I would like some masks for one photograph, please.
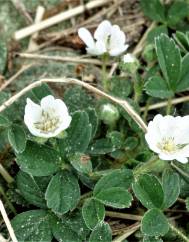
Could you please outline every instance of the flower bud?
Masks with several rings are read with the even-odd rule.
[[[134,74],[136,72],[140,65],[139,62],[135,56],[131,54],[127,54],[123,56],[123,60],[121,64],[121,68],[122,70],[130,73],[130,74]]]
[[[119,112],[117,108],[117,106],[116,108],[113,104],[107,103],[108,104],[103,104],[100,108],[100,118],[105,124],[110,125],[114,124],[119,118],[120,114],[119,116]]]
[[[151,44],[147,45],[144,49],[144,50],[142,54],[143,59],[148,63],[148,62],[152,62],[155,58],[155,53],[154,46]]]

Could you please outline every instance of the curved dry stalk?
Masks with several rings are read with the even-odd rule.
[[[95,93],[106,98],[119,105],[124,109],[139,126],[145,133],[147,131],[147,127],[145,123],[140,116],[132,107],[126,100],[123,100],[112,96],[94,87],[87,83],[81,81],[77,79],[71,78],[58,78],[56,79],[42,79],[33,83],[29,85],[13,96],[5,102],[0,106],[0,112],[1,112],[7,108],[9,106],[16,101],[27,92],[35,87],[39,86],[43,83],[57,83],[72,84],[76,84],[82,86],[90,91]]]
[[[6,81],[4,82],[6,83],[2,84],[1,88],[0,86],[0,91],[2,91],[9,85],[19,76],[24,72],[30,68],[31,67],[35,65],[33,64],[28,64],[30,65],[25,65],[18,70],[17,73],[16,73]]]
[[[4,221],[7,227],[9,233],[12,240],[12,242],[18,242],[17,238],[16,237],[13,229],[7,214],[3,204],[1,200],[0,201],[0,211],[2,215]]]

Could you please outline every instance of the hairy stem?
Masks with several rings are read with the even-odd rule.
[[[157,157],[153,158],[148,161],[144,163],[140,166],[135,168],[133,172],[135,177],[136,177],[146,172],[151,171],[152,167],[153,169],[154,167],[156,164],[156,163],[159,159],[160,158]]]
[[[187,235],[185,235],[177,228],[172,224],[170,222],[169,225],[172,231],[176,233],[178,236],[179,237],[183,240],[181,241],[189,242],[189,238],[187,237],[185,236]]]
[[[173,99],[169,98],[167,104],[166,114],[169,115],[171,112],[172,104],[172,100]]]
[[[102,83],[104,91],[108,91],[109,89],[109,85],[108,76],[107,69],[108,55],[105,53],[102,57]]]

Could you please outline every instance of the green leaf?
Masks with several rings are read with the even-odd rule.
[[[17,238],[19,241],[26,242],[34,242],[39,241],[44,242],[51,242],[52,238],[51,228],[50,223],[50,215],[44,210],[31,210],[17,215],[11,222]]]
[[[4,71],[6,66],[7,60],[7,55],[8,53],[6,43],[1,37],[0,42],[0,74],[3,74]]]
[[[166,80],[169,87],[174,91],[176,90],[177,84],[180,78],[181,70],[181,57],[180,52],[174,41],[164,34],[161,34],[161,36],[157,38],[156,37],[155,43],[156,47],[156,51],[160,67],[165,79]]]
[[[124,145],[126,150],[131,150],[136,148],[139,142],[137,138],[135,137],[129,137],[127,138],[126,139]]]
[[[85,90],[80,87],[74,87],[67,89],[64,94],[64,101],[68,107],[70,112],[72,113],[79,110],[84,110],[88,108],[89,106],[92,107],[93,105],[93,98],[89,95],[87,94]]]
[[[98,223],[92,232],[89,239],[89,242],[98,242],[96,241],[101,242],[99,241],[108,242],[112,242],[112,234],[111,229],[108,223],[103,222],[99,222],[101,223]]]
[[[89,148],[88,151],[89,154],[94,155],[100,155],[107,154],[112,152],[116,149],[109,138],[104,138],[96,140],[95,141]]]
[[[96,200],[92,199],[87,199],[84,204],[82,208],[82,213],[85,223],[89,229],[93,230],[96,225],[100,222],[104,220],[105,214],[105,209],[103,204]]]
[[[141,6],[145,16],[149,17],[152,21],[153,20],[160,22],[164,22],[165,18],[165,11],[164,7],[161,3],[160,0],[141,0],[141,2],[140,0]]]
[[[31,90],[32,97],[31,97],[33,101],[34,98],[36,102],[40,102],[42,98],[43,98],[49,95],[53,95],[53,92],[52,91],[46,83],[44,83],[38,87],[35,88]]]
[[[162,187],[159,181],[155,176],[146,174],[142,174],[144,175],[139,176],[133,184],[133,190],[136,196],[145,207],[149,209],[154,208],[161,208],[163,203],[164,197],[164,195]]]
[[[61,220],[57,222],[58,223],[53,224],[53,234],[57,241],[62,242],[82,242],[81,238],[79,237],[75,231],[71,230],[69,226],[62,221]]]
[[[164,199],[163,208],[168,208],[174,204],[178,197],[180,193],[180,184],[179,175],[171,170],[170,169],[166,169],[163,174],[162,180],[162,184],[164,193]]]
[[[145,236],[143,239],[143,242],[162,242],[164,241],[160,238],[154,237]]]
[[[84,219],[83,221],[82,215],[80,211],[76,211],[78,212],[73,212],[69,215],[63,216],[61,221],[60,219],[56,222],[52,224],[53,234],[56,239],[61,242],[79,242],[86,241],[86,237],[89,233],[89,231],[85,224]]]
[[[17,175],[17,180],[16,178],[17,184],[17,186],[23,196],[29,203],[39,207],[42,208],[46,208],[46,202],[44,196],[44,194],[39,186],[33,177],[25,172],[19,171],[19,172]]]
[[[188,196],[185,200],[186,206],[187,211],[189,211],[189,198]]]
[[[159,209],[153,208],[146,212],[142,220],[142,222],[141,229],[144,234],[150,236],[162,236],[166,234],[169,230],[169,225],[167,219],[164,215]]]
[[[63,139],[59,141],[59,144],[60,150],[63,154],[63,155],[67,154],[68,155],[74,154],[76,152],[84,153],[86,150],[90,142],[91,138],[92,126],[89,122],[89,118],[87,113],[84,111],[76,111],[73,115],[72,117],[72,121],[70,126],[67,130],[67,135],[66,139]]]
[[[125,77],[114,76],[116,77],[113,77],[110,81],[110,90],[111,94],[112,94],[117,97],[122,98],[123,98],[123,99],[127,97],[131,94],[132,88],[131,82],[128,78],[127,80]]]
[[[153,76],[149,78],[149,79],[145,84],[145,89],[147,94],[153,97],[163,98],[167,98],[175,96],[171,89],[169,88],[166,81],[159,76]]]
[[[57,152],[53,149],[47,146],[34,143],[30,141],[28,141],[26,147],[26,148],[23,153],[17,155],[17,159],[16,160],[21,170],[30,174],[34,176],[46,176],[50,175],[54,173],[59,169],[58,164],[60,160],[60,158]]]
[[[187,53],[189,49],[189,40],[187,32],[186,34],[180,31],[176,31],[175,35],[174,33],[173,36],[176,42],[181,49],[184,53]]]
[[[58,213],[63,214],[75,208],[80,198],[80,190],[78,182],[75,176],[71,173],[67,171],[62,171],[53,176],[48,186],[46,191],[45,198],[47,201],[47,206],[53,210],[53,211]]]
[[[95,136],[97,131],[99,120],[98,122],[98,117],[95,109],[93,108],[90,108],[86,109],[86,111],[88,115],[89,119],[89,122],[92,126],[91,138],[92,140]]]
[[[181,21],[181,20],[189,15],[189,4],[187,2],[181,1],[177,1],[179,2],[174,2],[171,4],[167,14],[168,15],[167,20],[168,21],[168,25],[172,25],[171,26],[175,25]]]
[[[128,191],[121,187],[113,187],[111,188],[105,189],[94,195],[95,198],[99,201],[108,206],[116,208],[127,208],[131,206],[132,197],[130,193]]]
[[[75,153],[75,154],[68,157],[69,160],[72,165],[77,171],[81,173],[88,174],[91,172],[92,172],[92,164],[89,156],[88,156],[84,154],[79,153]]]
[[[8,130],[8,138],[9,142],[15,151],[17,153],[21,153],[25,150],[26,144],[26,136],[24,130],[18,125],[15,124],[11,126]]]
[[[63,216],[63,221],[69,226],[71,230],[75,231],[82,240],[82,241],[86,241],[86,237],[89,233],[90,232],[86,225],[84,220],[82,214],[81,210],[75,210],[75,211],[67,215],[67,214]]]
[[[189,75],[189,53],[185,55],[182,60],[182,64],[181,77],[179,83],[178,83],[176,91],[179,92],[181,92],[187,90],[189,87],[189,81],[188,83]]]
[[[11,124],[11,123],[8,118],[3,115],[0,115],[0,128],[6,128],[10,126]]]
[[[95,195],[99,193],[100,192],[113,187],[120,187],[126,190],[127,189],[129,188],[132,182],[133,178],[133,174],[131,170],[127,169],[117,169],[102,177],[96,184],[93,192],[94,194]]]
[[[157,26],[150,31],[147,36],[147,41],[150,43],[154,44],[155,38],[162,34],[164,34],[168,35],[168,30],[166,25],[159,25],[161,26]]]
[[[108,137],[111,141],[114,147],[118,148],[122,148],[121,147],[123,144],[123,134],[121,132],[117,131],[111,131],[113,132],[109,132],[107,135],[107,139]]]

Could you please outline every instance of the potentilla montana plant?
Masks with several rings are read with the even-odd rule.
[[[189,115],[183,117],[177,116],[179,117],[174,117],[169,115],[165,116],[159,114],[154,117],[153,121],[150,121],[148,125],[147,132],[145,136],[145,138],[148,144],[150,149],[159,155],[159,158],[163,160],[176,160],[182,163],[186,163],[188,162],[189,152]]]
[[[41,99],[40,105],[36,104],[32,100],[28,98],[27,101],[27,105],[26,103],[25,110],[24,121],[29,130],[34,136],[46,138],[54,137],[56,136],[69,127],[71,121],[71,117],[65,104],[62,100],[58,99],[56,99],[51,95],[50,95]]]
[[[55,241],[79,242],[83,241],[94,242],[131,241],[142,242],[182,241],[189,242],[187,237],[188,229],[187,220],[183,219],[184,214],[175,217],[175,207],[180,214],[180,209],[184,209],[183,202],[189,208],[189,170],[187,162],[189,157],[189,115],[185,105],[176,106],[174,101],[182,91],[188,91],[189,87],[188,77],[189,49],[188,36],[182,33],[176,33],[177,45],[172,38],[164,34],[159,35],[154,42],[154,35],[168,28],[167,23],[172,20],[176,21],[176,8],[182,5],[181,1],[175,1],[176,5],[171,11],[170,18],[165,18],[169,13],[169,3],[164,5],[158,0],[152,0],[149,6],[149,0],[140,0],[148,9],[147,13],[157,17],[160,21],[155,26],[151,33],[147,30],[148,35],[145,42],[143,36],[138,43],[131,42],[137,53],[137,58],[131,54],[123,55],[128,47],[125,34],[118,25],[113,25],[106,20],[99,24],[93,35],[85,27],[78,30],[79,35],[86,45],[86,52],[94,58],[101,58],[102,62],[98,61],[99,65],[94,67],[95,72],[102,63],[102,80],[97,73],[94,85],[72,78],[45,79],[32,83],[0,106],[0,149],[3,153],[1,157],[14,179],[6,172],[2,171],[3,164],[0,164],[0,172],[3,176],[0,180],[0,191],[10,217],[12,226],[17,238],[11,241],[33,242],[42,241],[50,242]],[[145,59],[140,53],[146,43],[150,41],[154,52],[153,62],[150,58]],[[52,89],[46,84],[55,82],[65,84],[64,91],[56,89],[62,99],[56,99]],[[0,226],[0,233],[8,237],[4,225]],[[180,116],[175,117],[167,114],[173,114],[172,104]],[[53,70],[57,63],[53,63],[53,69],[49,68],[50,75],[54,75]],[[118,231],[116,223],[120,223],[123,230]],[[171,23],[172,29],[167,33],[172,33],[176,28]],[[129,228],[123,217],[130,220]],[[24,81],[28,73],[22,73]],[[94,68],[90,63],[89,73]],[[106,75],[106,65],[108,70],[111,75]],[[182,43],[182,52],[178,49]],[[70,77],[73,69],[69,68]],[[2,100],[7,97],[2,93]],[[165,99],[161,104],[159,98]],[[62,75],[65,75],[66,64]],[[136,223],[130,219],[138,219]],[[177,223],[182,228],[178,230]],[[185,98],[178,99],[182,102]],[[6,182],[1,182],[4,177]],[[166,112],[166,116],[160,115]],[[8,155],[4,153],[8,149]],[[117,69],[113,72],[115,65]],[[146,124],[153,117],[152,121]]]

